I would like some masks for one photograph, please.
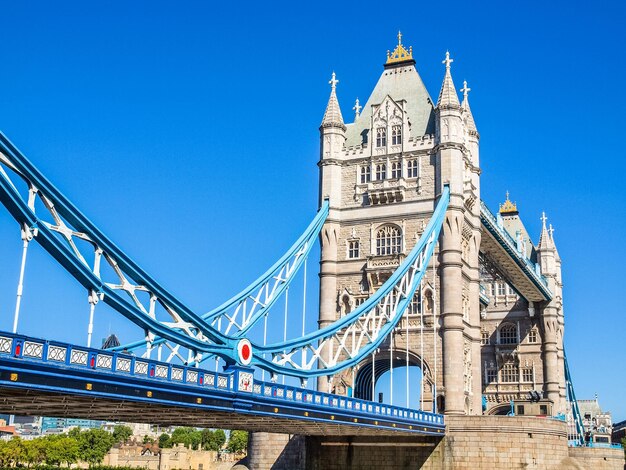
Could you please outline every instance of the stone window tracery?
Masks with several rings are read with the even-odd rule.
[[[384,127],[380,127],[376,129],[376,147],[384,147],[387,145],[386,140],[386,128]]]
[[[419,314],[420,304],[420,297],[419,292],[416,292],[413,297],[408,307],[408,314]]]
[[[400,162],[393,162],[392,165],[392,178],[394,179],[401,178],[402,174],[402,167]]]
[[[537,343],[538,341],[538,337],[537,330],[533,328],[529,331],[528,340],[529,343]]]
[[[489,345],[490,343],[490,336],[488,331],[484,331],[484,329],[481,333],[481,344],[484,345]]]
[[[492,368],[486,370],[486,384],[494,383],[497,382],[497,370]]]
[[[378,230],[376,236],[376,255],[381,256],[386,255],[397,254],[401,252],[402,238],[401,229],[395,226],[387,225]]]
[[[396,125],[392,126],[392,145],[400,145],[402,140],[402,133],[401,126],[399,125]]]
[[[533,382],[533,372],[532,368],[523,368],[522,371],[522,381],[525,382]]]
[[[499,333],[499,344],[517,344],[517,329],[516,325],[512,324],[506,324],[501,327]]]
[[[360,244],[358,240],[353,240],[348,242],[348,258],[351,259],[359,258],[359,254]]]
[[[369,165],[365,166],[361,166],[360,173],[360,180],[361,184],[367,183],[371,181],[371,169]]]
[[[377,164],[376,167],[376,180],[382,180],[386,179],[386,164]]]
[[[519,375],[517,366],[513,362],[508,362],[503,365],[501,372],[501,381],[505,383],[518,382]]]
[[[418,177],[418,161],[416,160],[409,160],[407,163],[407,177],[409,178]]]

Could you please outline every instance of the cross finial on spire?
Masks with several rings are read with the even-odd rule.
[[[450,58],[450,54],[449,51],[446,51],[446,58],[441,62],[444,63],[446,65],[446,69],[450,69],[450,65],[454,60]]]
[[[467,100],[469,91],[472,89],[467,86],[467,81],[464,81],[463,83],[463,87],[460,91],[463,93],[464,99],[465,100]],[[507,193],[507,200],[508,198],[508,191]]]
[[[552,225],[552,224],[549,225],[549,229],[548,231],[549,233],[551,238],[553,238],[553,235],[554,229]]]
[[[398,31],[398,35],[397,36],[398,40],[398,44],[399,46],[402,45],[401,39],[402,41],[402,35],[401,31]]]
[[[545,212],[542,212],[542,216],[541,218],[543,225],[544,229],[546,227],[546,223],[547,219]]]
[[[509,198],[509,192],[507,189],[506,194],[506,199],[508,202]]]
[[[334,91],[336,88],[337,83],[339,83],[339,80],[336,79],[336,75],[334,71],[333,71],[331,80],[329,82],[330,86],[331,84],[331,89]]]
[[[362,106],[360,105],[358,97],[356,99],[355,106],[352,108],[355,112],[355,118],[358,118],[360,115],[360,111],[362,108]]]

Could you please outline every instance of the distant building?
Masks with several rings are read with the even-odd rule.
[[[76,427],[83,429],[100,428],[102,425],[102,421],[83,419],[53,418],[55,417],[42,417],[41,432],[43,434],[48,434],[65,432],[70,429]]]
[[[607,444],[611,443],[611,437],[613,428],[611,414],[612,413],[603,411],[600,407],[597,396],[591,400],[578,400],[579,409],[583,419],[583,423],[585,430],[585,441],[595,443],[602,443]]]
[[[5,421],[4,425],[0,424],[0,439],[5,440],[7,440],[16,435],[16,431],[14,426],[7,426]]]
[[[621,444],[622,439],[626,438],[626,420],[617,423],[613,425],[612,436],[612,442],[616,444]]]

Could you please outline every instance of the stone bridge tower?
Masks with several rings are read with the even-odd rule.
[[[398,43],[393,53],[388,52],[383,72],[365,105],[354,104],[354,122],[345,124],[336,94],[337,81],[333,72],[330,97],[320,129],[320,199],[329,198],[330,213],[321,235],[320,304],[319,325],[323,327],[354,309],[379,288],[415,245],[432,214],[444,185],[450,185],[451,201],[439,244],[422,289],[402,324],[376,355],[353,372],[331,379],[319,378],[318,389],[341,393],[351,388],[358,397],[371,398],[373,375],[377,378],[390,368],[408,364],[404,352],[408,342],[409,364],[422,367],[425,374],[423,393],[425,409],[431,409],[434,400],[449,414],[478,414],[482,412],[479,248],[481,235],[480,203],[479,137],[469,105],[467,84],[463,89],[464,101],[460,103],[451,75],[451,58],[446,53],[444,78],[437,104],[433,102],[417,71],[411,48],[405,48],[398,34]],[[424,305],[423,325],[417,310],[420,303]],[[423,335],[424,353],[420,350],[420,335]]]

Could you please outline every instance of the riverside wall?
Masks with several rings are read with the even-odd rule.
[[[586,448],[568,448],[566,426],[562,421],[532,417],[485,416],[446,416],[446,437],[404,436],[385,437],[367,436],[290,436],[282,434],[260,433],[251,434],[247,467],[251,470],[357,470],[363,469],[392,470],[402,469],[455,470],[539,469],[544,470],[624,470],[624,452],[620,449]]]

